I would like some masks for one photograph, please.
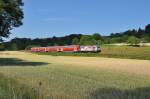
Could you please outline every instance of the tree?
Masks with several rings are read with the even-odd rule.
[[[105,35],[104,40],[104,44],[110,44],[111,42],[111,38],[110,37],[106,37]]]
[[[127,43],[134,46],[134,45],[138,45],[140,42],[140,40],[134,36],[132,36],[128,38]]]
[[[34,47],[42,47],[38,45],[28,45],[25,49],[25,50],[29,50]]]
[[[112,37],[121,37],[123,35],[120,33],[111,33],[110,36],[110,37],[114,38]]]
[[[72,41],[72,44],[75,45],[79,44],[79,39],[78,38],[74,38]]]
[[[111,38],[111,41],[109,42],[114,43],[122,43],[122,40],[124,40],[120,37],[114,37],[116,38]]]
[[[25,38],[15,38],[11,40],[11,43],[15,43],[17,45],[18,49],[19,50],[23,50],[29,45],[34,45],[32,44],[31,43],[31,39]]]
[[[128,35],[123,35],[121,38],[122,42],[126,42],[129,37]]]
[[[10,29],[11,31],[14,27],[18,27],[22,25],[23,13],[22,8],[23,4],[22,0],[0,0],[0,39],[2,39],[2,37],[8,37],[10,33]]]
[[[150,24],[148,24],[145,28],[145,33],[148,35],[150,35]]]
[[[147,35],[143,37],[142,40],[143,43],[147,43],[150,42],[150,36],[147,36]]]
[[[99,40],[103,41],[103,37],[98,33],[95,33],[91,36],[97,41]]]
[[[98,46],[105,44],[104,43],[104,41],[100,40],[98,40],[96,41]]]
[[[144,36],[145,32],[143,29],[139,28],[137,33],[136,37],[141,38]]]
[[[81,37],[80,41],[80,45],[96,45],[97,44],[96,40],[94,40],[92,36],[86,35],[85,35]]]
[[[0,51],[6,50],[5,49],[5,48],[4,44],[0,43]]]
[[[14,42],[11,46],[11,50],[14,51],[18,50],[17,44],[15,43]]]

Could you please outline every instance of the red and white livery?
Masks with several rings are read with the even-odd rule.
[[[71,45],[69,46],[56,46],[42,47],[37,47],[31,48],[31,51],[34,52],[100,52],[101,51],[99,47],[95,46],[85,46],[75,45]]]
[[[99,52],[100,50],[100,48],[96,46],[80,46],[80,51],[83,52]]]

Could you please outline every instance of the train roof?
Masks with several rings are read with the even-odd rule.
[[[41,48],[54,47],[72,47],[77,46],[86,47],[83,45],[67,45],[65,46],[53,46],[41,47],[32,47],[35,48]],[[98,46],[96,45],[87,45],[87,47],[97,46],[96,47]]]
[[[65,46],[45,46],[48,47],[70,47],[77,46],[81,46],[79,45],[67,45]],[[44,47],[32,47],[35,48],[46,48]]]

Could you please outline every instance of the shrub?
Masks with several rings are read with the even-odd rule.
[[[137,38],[133,36],[132,36],[128,38],[127,43],[133,46],[135,46],[139,44],[140,42],[141,41]]]

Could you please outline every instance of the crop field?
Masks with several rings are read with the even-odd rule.
[[[107,58],[97,57],[92,57],[58,56],[44,55],[40,55],[24,52],[9,52],[0,52],[0,99],[150,99],[150,60],[121,59]]]
[[[104,46],[103,48],[102,46],[102,51],[101,56],[105,57],[109,57],[122,58],[138,59],[141,59],[150,60],[150,47],[139,47],[125,46]]]
[[[150,47],[140,47],[124,46],[113,46],[107,45],[109,46],[102,46],[101,48],[102,52],[100,53],[65,53],[61,52],[57,53],[38,53],[38,54],[42,55],[46,55],[61,56],[81,56],[96,57],[103,57],[114,58],[118,58],[133,59],[137,59],[146,60],[150,60]]]

